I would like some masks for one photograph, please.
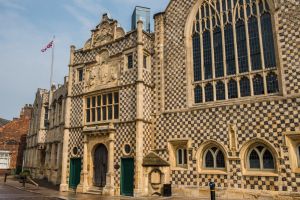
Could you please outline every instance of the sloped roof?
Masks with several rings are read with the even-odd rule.
[[[170,164],[166,161],[153,152],[151,152],[143,158],[143,166],[170,166]]]
[[[10,122],[11,121],[1,118],[0,119],[0,127],[5,125],[6,124]]]

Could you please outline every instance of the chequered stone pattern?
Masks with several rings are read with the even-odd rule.
[[[282,51],[282,61],[284,74],[284,78],[286,85],[286,90],[287,94],[295,94],[300,93],[300,67],[299,69],[300,63],[300,31],[299,33],[300,25],[299,15],[300,5],[300,0],[293,0],[287,1],[283,0],[279,0],[278,7],[279,11],[278,12],[278,28],[279,34],[280,47]]]
[[[269,141],[277,152],[281,152],[283,144],[283,133],[289,131],[295,131],[300,130],[300,122],[299,118],[300,110],[300,98],[277,100],[252,103],[237,105],[208,108],[199,109],[199,110],[176,113],[162,114],[156,119],[155,130],[155,149],[163,149],[158,151],[159,155],[168,160],[166,151],[167,147],[167,141],[171,139],[190,138],[192,143],[191,146],[195,152],[201,143],[208,140],[213,140],[225,146],[229,150],[228,131],[228,125],[233,124],[237,127],[238,150],[249,140],[255,138],[264,138]],[[295,174],[291,173],[288,154],[282,155],[278,180],[282,182],[282,186],[276,186],[276,178],[260,177],[242,176],[241,171],[241,160],[229,161],[229,173],[225,176],[200,175],[199,186],[202,181],[207,181],[210,179],[214,179],[220,187],[229,187],[249,189],[287,191],[299,191],[299,187],[300,183],[296,181],[297,178]],[[172,174],[172,183],[180,185],[184,182],[194,182],[193,174],[183,171]],[[188,169],[196,169],[196,163],[194,160],[192,166]]]
[[[92,49],[94,50],[82,51],[77,51],[74,56],[75,56],[74,59],[74,64],[78,64],[83,63],[91,62],[95,60],[96,54],[97,53],[96,50]]]
[[[151,138],[152,134],[152,124],[148,123],[144,123],[143,141],[143,152],[145,157],[150,151],[151,149],[152,140],[151,142],[152,136]]]
[[[144,88],[144,112],[143,110],[144,118],[145,120],[150,121],[151,119],[151,115],[153,111],[153,106],[152,93],[152,89],[146,86]]]
[[[78,83],[77,83],[72,86],[72,95],[75,96],[81,95],[83,93],[83,89],[84,83],[82,82]]]
[[[69,157],[78,158],[82,157],[83,155],[83,135],[82,128],[77,128],[73,129],[70,129],[69,139],[68,150]],[[77,147],[78,149],[78,154],[73,156],[72,151],[74,147]]]
[[[136,114],[136,87],[132,85],[133,86],[124,87],[119,91],[120,105],[120,115],[119,120],[123,122],[126,121],[131,121],[135,120]]]
[[[137,79],[137,69],[136,67],[133,68],[128,70],[124,70],[121,74],[120,81],[121,85],[134,84]],[[134,59],[134,60],[135,65],[133,66],[136,66],[136,60]]]
[[[165,106],[166,110],[177,109],[182,108],[186,106],[186,99],[187,95],[186,86],[186,70],[185,61],[186,63],[185,55],[184,30],[186,23],[186,19],[188,15],[190,10],[196,1],[194,0],[173,0],[166,11],[165,15],[165,33],[164,38],[165,42],[164,47],[164,64],[165,86]]]
[[[153,109],[158,112],[161,108],[162,94],[161,90],[162,88],[162,80],[163,76],[161,72],[162,71],[163,63],[162,59],[163,55],[163,50],[164,50],[162,42],[163,42],[164,33],[161,29],[162,26],[163,28],[163,23],[164,23],[163,19],[157,17],[155,20],[155,33],[154,50],[154,54],[152,57],[152,67],[153,65],[152,72],[153,82],[155,85],[154,96],[153,94],[154,107]]]
[[[70,123],[71,127],[78,127],[82,126],[83,118],[83,98],[79,96],[80,97],[73,97],[71,100],[71,106],[72,104],[71,110],[71,114]]]
[[[143,69],[143,80],[146,85],[151,86],[153,85],[153,79],[151,71],[147,69]]]
[[[142,37],[143,39],[144,49],[151,53],[153,49],[153,40],[150,35],[151,34],[146,34],[144,33]]]
[[[123,150],[125,144],[130,144],[130,145],[132,148],[131,156],[134,156],[135,152],[135,123],[128,123],[124,124],[117,124],[115,125],[116,131],[114,151],[114,164],[117,164],[121,166],[121,157],[125,156],[124,155]],[[118,187],[120,186],[120,177],[121,169],[115,171],[115,186]]]
[[[101,50],[106,49],[109,51],[109,55],[112,56],[123,52],[124,49],[132,48],[132,47],[136,46],[136,32],[132,32],[131,34],[117,42],[112,43],[93,49],[86,51],[84,51],[81,49],[75,52],[74,65],[81,64],[92,62],[95,61],[96,56]]]

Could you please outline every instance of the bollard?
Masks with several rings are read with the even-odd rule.
[[[26,176],[24,176],[23,179],[23,183],[22,183],[24,188],[25,188]]]
[[[216,200],[215,193],[215,183],[214,182],[210,182],[209,184],[211,197],[211,200]]]
[[[4,178],[4,183],[6,183],[8,174],[6,172]]]

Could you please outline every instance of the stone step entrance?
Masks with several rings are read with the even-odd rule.
[[[87,192],[85,193],[90,194],[95,194],[102,195],[103,193],[103,188],[102,187],[98,187],[94,186],[90,188],[89,188]]]

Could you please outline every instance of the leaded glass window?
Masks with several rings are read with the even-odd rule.
[[[238,93],[237,82],[235,80],[231,79],[228,83],[228,97],[229,99],[236,98],[238,97]]]
[[[202,94],[202,87],[198,86],[196,86],[194,90],[195,103],[202,103],[202,97],[203,99]]]
[[[272,22],[272,17],[269,6],[266,0],[204,0],[199,9],[194,21],[193,32],[191,36],[193,49],[192,53],[193,57],[194,87],[194,96],[195,103],[203,103],[213,101],[217,101],[259,95],[266,95],[279,93],[278,72],[275,53],[275,43]]]
[[[204,158],[203,161],[204,161],[203,165],[206,169],[207,168],[224,169],[225,167],[225,158],[223,153],[220,149],[216,147],[212,147],[212,148],[207,149],[204,154]]]
[[[205,98],[206,102],[209,102],[214,100],[214,95],[213,88],[212,84],[208,83],[205,87]]]
[[[260,95],[264,94],[264,88],[263,77],[260,75],[255,75],[253,79],[253,83],[254,93],[256,95]]]
[[[176,157],[177,162],[177,166],[181,166],[182,167],[187,165],[187,149],[183,148],[178,148],[180,149],[177,149],[176,153],[177,159]]]
[[[201,56],[197,56],[201,54],[200,47],[200,38],[199,34],[194,34],[193,39],[193,56],[194,72],[194,80],[197,81],[201,80]]]
[[[258,145],[253,148],[250,149],[248,157],[248,165],[250,169],[255,170],[274,170],[275,168],[275,161],[273,155],[270,150],[263,145]]]
[[[87,97],[86,100],[86,121],[87,123],[94,122],[98,122],[105,121],[110,120],[108,121],[114,120],[119,118],[119,95],[118,91],[113,93],[109,93],[95,96]]]
[[[222,81],[218,81],[220,82],[217,82],[216,89],[216,96],[217,100],[224,100],[225,98],[225,85]]]
[[[241,93],[241,97],[251,96],[249,95],[251,95],[250,80],[248,79],[249,78],[245,76],[241,78],[240,83]]]
[[[267,76],[267,87],[268,93],[275,93],[279,92],[279,89],[277,76],[274,72],[270,72]]]

